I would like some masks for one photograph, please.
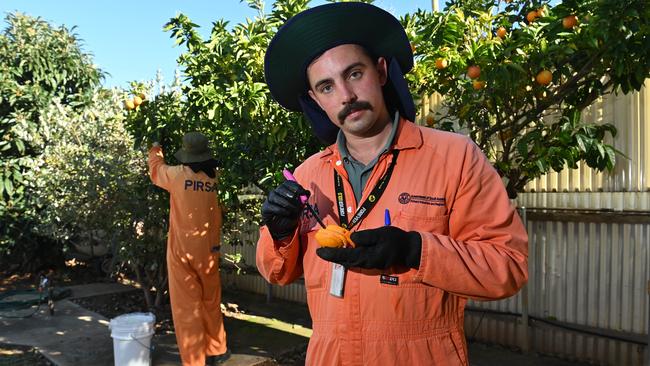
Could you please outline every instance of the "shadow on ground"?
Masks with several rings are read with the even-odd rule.
[[[288,350],[308,342],[311,331],[307,332],[307,329],[301,327],[304,334],[300,335],[293,332],[300,329],[288,329],[292,325],[282,322],[274,321],[267,319],[249,319],[243,320],[231,318],[227,318],[225,322],[226,329],[230,330],[228,334],[228,344],[235,353],[239,353],[270,357],[278,357]]]
[[[279,364],[286,365],[301,364],[307,344],[311,335],[311,320],[306,306],[295,303],[288,304],[280,301],[267,303],[265,297],[261,295],[228,291],[223,291],[222,300],[225,307],[224,325],[226,330],[228,346],[233,354],[263,357],[277,360]],[[175,335],[172,333],[155,336],[154,340],[155,348],[153,355],[153,364],[162,366],[169,365],[178,365],[180,361]]]

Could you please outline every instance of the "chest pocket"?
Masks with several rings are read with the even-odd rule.
[[[412,203],[401,206],[401,209],[393,220],[392,224],[406,231],[413,231],[426,232],[444,235],[449,235],[449,217],[444,206],[439,206]],[[410,287],[427,288],[431,287],[418,281],[413,281],[418,270],[403,268],[391,268],[391,271],[383,273],[388,273],[392,272],[393,275],[399,276],[399,286],[381,284],[382,287],[394,289]]]
[[[397,226],[407,231],[421,231],[445,235],[449,235],[449,216],[445,206],[440,206],[421,204],[410,203],[403,205],[397,216],[393,221],[393,225]]]

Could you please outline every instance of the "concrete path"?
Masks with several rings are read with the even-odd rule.
[[[47,358],[56,365],[64,366],[83,365],[113,365],[113,347],[108,326],[108,320],[100,315],[85,309],[67,300],[55,302],[55,315],[50,317],[48,309],[42,306],[40,311],[27,319],[14,319],[0,318],[0,342],[11,344],[34,346]]]

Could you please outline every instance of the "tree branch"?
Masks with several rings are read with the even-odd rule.
[[[595,62],[601,58],[605,50],[603,49],[586,62],[580,70],[567,82],[559,86],[554,95],[546,99],[534,109],[530,111],[525,111],[514,117],[514,121],[524,118],[529,121],[536,118],[542,112],[552,105],[559,103],[570,93],[576,88],[578,81],[589,73]]]

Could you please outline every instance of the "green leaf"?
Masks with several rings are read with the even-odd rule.
[[[597,144],[597,149],[602,159],[606,157],[605,148],[601,145],[603,144]]]
[[[13,195],[14,188],[13,184],[9,178],[7,177],[5,177],[4,182],[4,188],[8,195],[11,196]]]
[[[580,150],[584,152],[588,151],[587,150],[583,135],[576,135],[576,141]]]
[[[25,153],[25,146],[22,140],[17,138],[17,139],[14,140],[14,143],[18,151],[21,155]]]
[[[23,176],[19,170],[14,170],[12,175],[14,179],[14,181],[18,183],[22,183],[23,181]]]

